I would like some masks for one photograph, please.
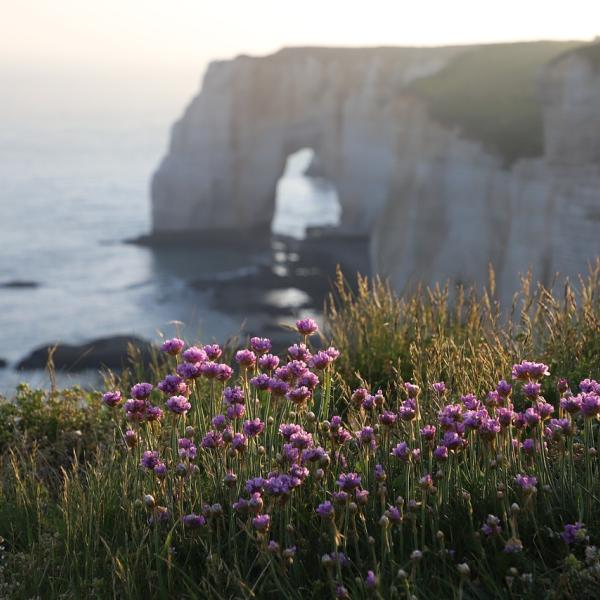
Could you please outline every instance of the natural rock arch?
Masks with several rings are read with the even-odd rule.
[[[211,63],[200,92],[173,128],[170,150],[154,177],[152,185],[154,231],[159,234],[174,231],[267,230],[272,218],[276,185],[289,155],[304,147],[311,147],[319,156],[324,175],[336,185],[343,211],[340,229],[343,233],[368,234],[389,194],[389,184],[397,153],[397,132],[390,126],[398,109],[397,95],[414,77],[436,71],[460,49],[354,49],[344,50],[311,48],[284,50],[266,58],[239,57],[232,61]]]

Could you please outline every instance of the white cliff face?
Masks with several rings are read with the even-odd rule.
[[[424,114],[422,121],[405,119],[408,129],[401,137],[416,151],[399,158],[392,193],[394,200],[387,203],[372,235],[372,252],[376,270],[388,276],[399,289],[416,281],[434,282],[447,279],[468,283],[485,281],[490,263],[494,266],[501,300],[508,303],[518,284],[518,275],[532,269],[536,277],[549,285],[557,272],[572,277],[586,271],[588,265],[600,252],[600,73],[574,52],[546,68],[541,81],[546,147],[544,156],[539,159],[522,159],[507,170],[479,145],[441,128],[434,133],[434,126]]]
[[[545,149],[543,158],[519,160],[508,169],[479,143],[464,139],[458,131],[433,121],[424,103],[411,91],[410,82],[442,69],[465,48],[361,50],[294,49],[263,58],[243,57],[210,65],[200,94],[195,98],[173,130],[171,148],[154,176],[152,188],[154,233],[227,230],[234,234],[259,228],[268,231],[274,211],[275,188],[289,154],[305,146],[315,149],[324,175],[336,184],[342,209],[341,233],[370,235],[373,269],[389,277],[400,290],[417,281],[433,282],[447,279],[484,282],[490,261],[495,267],[501,297],[507,301],[518,283],[517,274],[533,267],[536,275],[548,281],[556,270],[569,275],[585,270],[587,261],[600,253],[600,72],[575,52],[547,66],[539,83],[543,108]]]
[[[159,233],[193,230],[230,229],[236,231],[252,228],[268,228],[273,215],[276,184],[284,169],[287,156],[300,148],[312,147],[318,155],[325,175],[336,184],[343,208],[342,230],[349,233],[368,234],[388,197],[386,182],[395,166],[398,139],[394,127],[390,127],[397,117],[397,100],[405,86],[416,77],[434,72],[461,50],[457,48],[434,50],[410,50],[392,49],[343,51],[323,49],[285,50],[266,58],[240,57],[232,61],[214,63],[209,67],[200,94],[195,98],[173,130],[171,148],[153,178],[152,191],[154,232]]]

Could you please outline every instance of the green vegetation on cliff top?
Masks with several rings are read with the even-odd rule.
[[[459,55],[435,75],[417,80],[412,87],[413,91],[427,102],[432,116],[447,126],[457,127],[466,138],[480,141],[508,165],[520,158],[540,156],[543,152],[543,135],[542,108],[538,94],[538,76],[540,69],[561,54],[581,47],[583,42],[571,41],[560,42],[544,41],[509,44],[497,44],[474,47]]]

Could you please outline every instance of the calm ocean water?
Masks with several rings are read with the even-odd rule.
[[[187,287],[187,281],[249,266],[249,258],[224,249],[211,253],[195,250],[158,253],[148,248],[125,244],[121,241],[150,231],[149,177],[166,149],[169,127],[183,107],[173,107],[173,111],[148,111],[145,118],[133,110],[98,121],[84,114],[59,118],[50,114],[28,118],[26,113],[0,121],[0,284],[20,279],[39,283],[37,288],[0,288],[0,356],[13,364],[35,347],[55,340],[76,343],[111,334],[136,334],[149,339],[157,338],[157,331],[174,333],[173,320],[184,322],[186,335],[218,340],[238,332],[244,316],[220,313],[209,305],[205,292]],[[305,224],[335,223],[339,215],[335,192],[331,187],[303,177],[299,174],[311,154],[303,151],[288,162],[287,176],[280,181],[274,227],[277,231],[301,238]],[[0,393],[7,393],[22,379],[42,385],[47,377],[41,372],[25,374],[0,368]]]

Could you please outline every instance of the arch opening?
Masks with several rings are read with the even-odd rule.
[[[311,228],[337,228],[341,221],[342,209],[335,184],[324,176],[318,156],[312,148],[303,148],[287,156],[285,169],[276,186],[274,215],[271,224],[271,233],[276,236],[282,236],[300,240],[304,240]]]

